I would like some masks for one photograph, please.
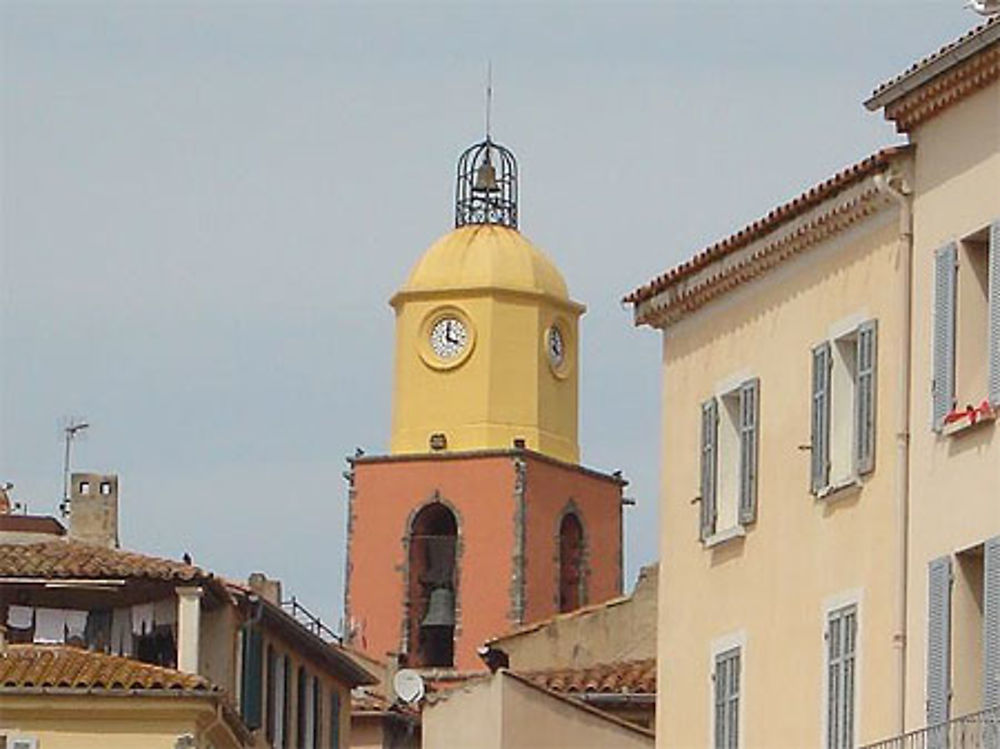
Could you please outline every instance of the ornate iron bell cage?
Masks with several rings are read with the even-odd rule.
[[[516,160],[510,151],[488,138],[466,149],[459,158],[457,167],[455,228],[473,224],[497,224],[518,229],[517,193],[518,189]]]

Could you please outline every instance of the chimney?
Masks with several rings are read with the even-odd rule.
[[[264,573],[256,572],[250,575],[248,579],[248,585],[252,591],[258,595],[263,599],[277,606],[281,606],[281,584],[280,580],[268,578]]]
[[[118,476],[113,474],[105,475],[93,473],[73,473],[71,477],[69,515],[69,536],[70,540],[111,548],[119,547],[118,528]]]

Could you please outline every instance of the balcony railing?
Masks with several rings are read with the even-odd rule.
[[[983,711],[959,717],[947,722],[917,730],[895,737],[866,745],[861,749],[1000,749],[1000,705]]]
[[[297,601],[296,596],[281,602],[281,607],[301,625],[313,634],[329,643],[342,644],[342,638],[322,622],[320,618],[308,610]]]

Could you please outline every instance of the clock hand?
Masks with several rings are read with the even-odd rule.
[[[445,333],[444,337],[447,343],[456,344],[460,341],[452,334],[453,328],[452,322],[450,320],[446,322]]]

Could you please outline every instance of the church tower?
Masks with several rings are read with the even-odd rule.
[[[380,658],[394,652],[411,667],[461,670],[481,667],[474,650],[487,639],[524,623],[620,594],[622,573],[621,478],[580,467],[577,436],[579,319],[586,308],[570,298],[564,279],[552,261],[518,232],[517,163],[511,152],[488,137],[460,155],[456,177],[455,228],[425,251],[390,302],[396,314],[395,366],[390,454],[351,458],[345,613],[350,643]]]

